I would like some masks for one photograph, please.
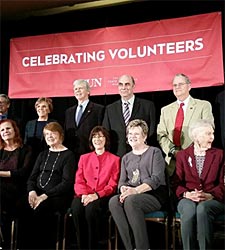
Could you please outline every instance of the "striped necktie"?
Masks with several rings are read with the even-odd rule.
[[[129,102],[125,102],[124,104],[123,115],[125,124],[127,127],[130,117]]]

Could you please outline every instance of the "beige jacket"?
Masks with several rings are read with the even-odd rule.
[[[175,146],[173,143],[173,134],[176,116],[179,106],[176,100],[175,102],[163,107],[161,110],[160,120],[157,129],[157,139],[162,149],[166,156],[165,157],[166,163],[168,164],[167,169],[170,176],[172,175],[175,169],[175,161],[169,154],[170,150]],[[192,142],[188,135],[189,125],[194,121],[201,119],[208,119],[214,121],[211,104],[208,101],[196,99],[190,97],[188,105],[186,111],[182,128],[181,143],[181,148],[178,150],[187,148]]]

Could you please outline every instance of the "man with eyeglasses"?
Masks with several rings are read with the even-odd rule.
[[[9,97],[5,94],[0,94],[0,121],[6,119],[10,119],[14,120],[17,124],[19,128],[21,136],[23,137],[24,130],[24,126],[23,125],[22,120],[15,115],[10,112],[10,106],[11,102]]]
[[[8,110],[10,106],[10,100],[8,96],[4,94],[0,94],[0,120],[3,120],[8,118]]]
[[[172,82],[173,92],[177,100],[161,109],[160,119],[159,123],[157,127],[157,139],[162,149],[165,154],[165,158],[167,165],[167,171],[170,177],[173,175],[175,168],[175,163],[176,155],[179,150],[187,148],[192,142],[188,134],[188,128],[191,123],[197,120],[202,119],[206,119],[210,120],[214,122],[211,104],[207,101],[193,98],[190,94],[191,86],[191,81],[186,75],[182,74],[176,74]]]

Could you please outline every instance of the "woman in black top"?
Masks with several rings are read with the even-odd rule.
[[[20,201],[22,197],[26,192],[26,182],[31,171],[32,163],[31,148],[25,145],[23,145],[19,129],[17,126],[15,121],[8,119],[0,121],[0,198],[1,204],[0,208],[1,212],[1,227],[3,235],[4,241],[3,248],[8,248],[10,242],[9,238],[10,232],[10,225],[11,219],[16,216],[17,206]]]
[[[38,117],[37,119],[32,120],[28,121],[25,128],[25,132],[24,143],[31,146],[33,151],[33,155],[34,159],[36,159],[39,153],[44,150],[48,148],[43,135],[43,129],[47,123],[55,121],[54,119],[49,119],[49,115],[53,110],[53,106],[52,99],[44,97],[40,97],[35,103],[35,107]]]
[[[29,228],[30,236],[25,235],[25,237],[31,239],[30,245],[25,247],[30,249],[37,248],[41,249],[42,248],[46,249],[50,248],[54,248],[53,244],[55,239],[55,233],[54,231],[56,227],[54,227],[55,220],[54,216],[55,212],[63,212],[70,206],[73,196],[73,189],[75,169],[75,158],[73,152],[69,150],[62,144],[64,136],[63,129],[59,123],[55,122],[50,122],[44,127],[43,134],[49,149],[40,153],[36,161],[32,172],[28,180],[27,185],[28,197],[24,211],[27,211],[25,217],[29,215],[29,219],[24,220],[28,223],[25,227]]]

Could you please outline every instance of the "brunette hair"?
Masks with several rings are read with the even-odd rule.
[[[18,144],[19,148],[20,147],[23,145],[22,138],[21,139],[20,131],[15,121],[10,119],[5,119],[0,121],[0,125],[7,122],[11,124],[13,128],[15,133],[14,142],[14,143]],[[0,149],[4,149],[6,145],[5,141],[3,140],[1,136],[0,137]]]
[[[110,136],[108,131],[102,126],[96,126],[91,130],[89,138],[89,146],[92,151],[94,151],[94,147],[92,142],[92,138],[96,135],[97,135],[101,132],[105,138],[105,150],[108,151],[109,151],[110,147]]]
[[[59,133],[62,140],[63,142],[64,138],[64,131],[61,125],[57,122],[48,122],[50,123],[46,124],[43,130],[43,134],[45,137],[45,130],[48,130],[52,132],[57,132]]]

